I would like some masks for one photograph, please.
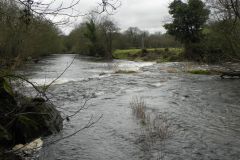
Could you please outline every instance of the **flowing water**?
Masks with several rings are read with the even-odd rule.
[[[47,160],[141,160],[155,159],[178,160],[240,160],[240,83],[239,79],[225,79],[221,80],[219,76],[209,75],[194,75],[182,72],[187,65],[183,63],[162,63],[162,64],[139,62],[135,62],[116,60],[113,62],[102,62],[86,57],[77,56],[71,66],[49,89],[50,97],[63,113],[63,116],[70,115],[79,109],[83,104],[86,97],[92,97],[87,103],[86,108],[75,116],[71,118],[69,122],[64,122],[64,128],[62,132],[44,139],[45,143],[50,142],[69,135],[75,132],[86,125],[91,117],[96,121],[102,114],[102,118],[93,127],[83,130],[75,135],[49,146],[43,148],[40,155],[40,159]],[[146,144],[141,139],[142,130],[141,126],[133,115],[129,104],[135,96],[141,97],[146,101],[148,111],[166,117],[171,125],[171,136],[162,141],[154,142],[153,146],[149,150]],[[29,64],[23,72],[29,76],[29,79],[41,85],[48,83],[59,75],[71,62],[75,55],[53,55],[43,59],[37,64]],[[133,70],[137,73],[123,74],[115,74],[114,72],[119,69],[124,70]]]

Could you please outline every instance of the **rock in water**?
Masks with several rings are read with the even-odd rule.
[[[22,145],[24,144],[19,144],[14,146],[12,150],[15,152],[22,152],[30,154],[33,152],[38,150],[41,149],[41,148],[43,144],[43,140],[42,142],[41,138],[39,138],[29,143]]]
[[[56,133],[60,131],[63,127],[63,118],[62,118],[60,113],[53,104],[47,102],[39,103],[33,100],[31,100],[23,103],[24,109],[23,113],[30,113],[25,116],[25,114],[23,118],[23,119],[28,118],[27,122],[29,122],[29,124],[24,124],[20,123],[16,123],[15,128],[16,128],[15,141],[18,143],[26,143],[38,137],[51,135]]]
[[[17,144],[24,144],[29,143],[28,147],[33,149],[33,146],[38,146],[42,145],[40,139],[34,140],[39,137],[46,136],[59,132],[63,127],[63,119],[60,112],[56,108],[56,106],[51,103],[46,101],[42,98],[31,98],[21,95],[15,95],[12,91],[10,84],[4,79],[0,77],[0,160],[3,156],[5,160],[11,157],[14,157],[10,159],[18,160],[17,155],[11,154],[6,156],[6,159],[4,150],[12,147]],[[23,145],[19,145],[15,147],[20,147]]]
[[[22,95],[17,95],[11,94],[11,89],[7,84],[5,80],[0,78],[0,147],[10,147],[16,144],[25,144],[39,137],[45,136],[59,132],[63,127],[63,119],[60,113],[56,108],[56,106],[49,102],[47,102],[42,98],[29,98]]]
[[[232,77],[230,78],[236,77],[240,78],[240,71],[232,71],[230,72],[222,72],[220,76],[223,80],[225,77]]]

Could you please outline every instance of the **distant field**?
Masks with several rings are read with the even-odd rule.
[[[115,50],[113,54],[113,57],[117,59],[124,59],[142,61],[160,61],[158,62],[167,61],[177,61],[182,59],[181,52],[182,54],[183,50],[182,48],[167,48],[169,49],[163,48],[149,48],[144,51],[141,49],[129,49],[119,50]]]

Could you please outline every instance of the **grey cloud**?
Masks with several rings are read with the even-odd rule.
[[[168,14],[168,7],[169,3],[173,0],[121,0],[122,5],[121,6],[112,17],[117,23],[121,29],[125,30],[126,29],[131,26],[135,26],[138,27],[143,30],[147,30],[151,32],[160,31],[164,32],[165,31],[163,27],[164,21],[169,15]],[[102,0],[81,0],[80,4],[79,5],[76,9],[80,10],[83,14],[91,10],[98,5],[96,4]],[[83,18],[77,18],[79,19],[74,19],[74,25],[61,27],[65,33],[69,33],[73,26],[77,24],[82,22]]]

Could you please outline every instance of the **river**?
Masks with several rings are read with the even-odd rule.
[[[38,159],[45,160],[146,160],[164,159],[169,160],[240,160],[240,83],[239,79],[221,79],[215,75],[195,75],[183,72],[182,71],[186,64],[182,63],[167,63],[135,62],[120,60],[115,60],[112,62],[102,62],[92,58],[73,55],[60,55],[56,54],[44,58],[37,64],[28,64],[24,71],[31,81],[35,82],[41,85],[48,83],[59,75],[71,62],[74,56],[76,58],[71,66],[49,89],[48,95],[59,108],[63,112],[63,116],[70,115],[79,109],[83,104],[86,97],[91,97],[87,104],[85,109],[75,116],[71,118],[69,122],[64,122],[64,128],[61,133],[44,138],[45,143],[50,142],[69,135],[73,133],[88,123],[89,120],[92,116],[96,121],[102,114],[102,118],[92,127],[84,130],[75,135],[42,149]],[[163,140],[155,140],[149,149],[147,143],[142,140],[142,127],[133,115],[130,104],[134,96],[143,98],[147,106],[147,112],[163,116],[167,119],[171,132],[171,136]],[[124,70],[133,70],[137,73],[122,74],[113,73],[119,69]]]

